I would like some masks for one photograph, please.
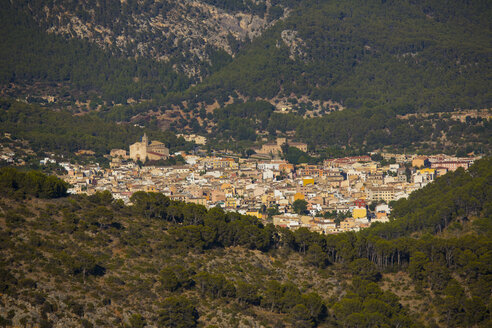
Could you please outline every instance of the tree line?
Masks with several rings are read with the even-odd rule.
[[[14,195],[22,198],[26,195],[29,195],[40,198],[58,198],[67,196],[67,190],[69,185],[64,181],[52,175],[49,176],[37,171],[22,172],[10,167],[0,168],[0,192],[4,195]]]

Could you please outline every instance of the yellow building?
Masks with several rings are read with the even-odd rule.
[[[225,206],[229,208],[236,208],[238,205],[238,201],[237,199],[232,197],[228,197],[226,200]]]
[[[301,200],[305,200],[305,195],[299,192],[295,194],[294,195],[294,201],[301,199]]]
[[[232,184],[227,183],[223,183],[220,188],[225,194],[229,194],[236,195],[235,188]]]
[[[423,175],[424,174],[430,174],[434,175],[435,173],[435,169],[427,168],[425,168],[417,171],[421,172],[419,173]]]
[[[342,231],[349,230],[350,230],[356,227],[356,223],[354,219],[352,218],[348,218],[341,222],[340,223],[340,228]]]
[[[235,162],[235,160],[231,158],[209,157],[202,159],[202,164],[207,167],[211,169],[225,169],[229,168],[233,169],[237,169],[239,168],[239,164]]]
[[[247,210],[246,215],[257,217],[258,219],[262,219],[263,215],[258,211],[248,211]]]
[[[144,191],[147,192],[158,192],[158,190],[155,185],[148,185],[144,187]]]
[[[367,212],[366,208],[355,208],[352,212],[352,216],[354,219],[361,218],[365,218],[367,216]]]
[[[314,185],[314,178],[310,177],[305,177],[307,178],[303,178],[303,186],[309,185],[310,184]]]

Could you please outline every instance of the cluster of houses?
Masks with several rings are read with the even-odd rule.
[[[37,155],[33,150],[29,148],[29,143],[25,141],[20,140],[13,138],[10,133],[3,133],[3,137],[0,137],[3,140],[0,144],[0,161],[8,165],[21,166],[26,165],[26,161],[30,158]]]
[[[11,148],[7,147],[4,147],[0,148],[0,160],[5,162],[9,164],[15,164],[16,162],[15,153]]]
[[[468,168],[476,158],[457,158],[444,155],[426,157],[396,154],[381,154],[388,159],[392,158],[394,163],[381,167],[380,162],[372,161],[370,156],[359,156],[326,160],[320,165],[293,165],[281,160],[238,159],[180,154],[187,160],[185,165],[164,167],[140,166],[132,161],[121,161],[121,156],[114,153],[115,158],[110,168],[103,169],[96,165],[66,165],[67,175],[62,177],[73,186],[69,191],[73,193],[93,193],[104,190],[111,191],[114,198],[129,203],[132,194],[137,191],[156,192],[162,193],[174,200],[200,204],[208,208],[219,206],[226,210],[254,216],[269,222],[292,229],[303,227],[324,233],[335,233],[343,231],[356,231],[364,228],[375,222],[387,222],[390,211],[390,202],[407,197],[413,191],[421,188],[439,176],[460,167]],[[293,203],[302,199],[307,207],[305,213],[294,213]]]

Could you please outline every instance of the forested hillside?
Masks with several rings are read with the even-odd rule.
[[[59,96],[65,92],[72,93],[72,101],[87,99],[90,92],[110,103],[126,103],[128,98],[149,99],[164,95],[171,91],[185,90],[190,84],[189,78],[175,72],[171,63],[160,62],[144,57],[140,57],[136,59],[112,54],[87,41],[76,39],[69,39],[44,32],[40,28],[31,17],[21,10],[14,8],[8,0],[1,0],[0,5],[0,84],[4,85],[13,84],[30,84],[41,81],[55,83],[62,83],[66,90],[55,89],[54,95]]]
[[[457,110],[488,109],[492,107],[490,88],[492,78],[490,41],[492,9],[489,1],[366,1],[354,0],[332,1],[214,1],[130,1],[109,3],[102,1],[2,1],[0,15],[0,95],[40,103],[55,109],[69,109],[78,114],[93,110],[105,122],[129,122],[143,124],[151,128],[203,134],[209,138],[211,146],[241,152],[259,145],[264,137],[271,140],[278,135],[291,137],[309,144],[310,150],[319,154],[361,153],[384,149],[428,153],[466,154],[472,152],[486,154],[490,152],[491,131],[488,112],[461,121],[447,114]],[[289,113],[278,113],[286,105]]]
[[[206,326],[227,327],[253,326],[316,327],[371,327],[378,326],[401,327],[486,327],[491,325],[491,218],[490,214],[492,167],[490,158],[474,163],[469,172],[459,171],[443,177],[395,206],[392,222],[354,233],[322,235],[301,228],[294,232],[261,223],[256,218],[223,212],[220,208],[206,209],[202,206],[172,201],[161,194],[138,192],[132,196],[132,207],[113,200],[109,192],[43,200],[35,197],[51,197],[33,193],[30,184],[38,182],[41,191],[58,181],[33,173],[21,174],[6,168],[1,169],[0,262],[0,325],[81,326],[85,327],[104,326],[132,327],[157,326],[184,327]],[[434,204],[457,203],[459,207],[446,214]],[[447,218],[436,230],[433,214]],[[394,223],[401,223],[400,235],[382,233],[394,231]],[[416,206],[415,221],[407,210]],[[427,199],[432,190],[432,201]],[[441,191],[443,183],[449,186]],[[425,211],[432,214],[420,216]]]
[[[194,99],[227,97],[236,91],[246,96],[269,98],[280,95],[307,95],[314,99],[334,99],[352,108],[357,107],[392,106],[402,112],[427,111],[451,111],[456,108],[475,108],[490,107],[490,20],[492,9],[488,1],[463,2],[459,1],[442,2],[432,0],[410,1],[365,1],[355,0],[333,1],[244,1],[195,1],[183,6],[190,6],[186,15],[174,1],[129,1],[112,3],[77,1],[57,1],[47,4],[43,2],[2,1],[2,65],[2,81],[29,79],[72,80],[84,88],[88,82],[102,88],[100,76],[104,74],[114,89],[110,96],[122,98],[137,95],[129,90],[132,80],[139,79],[135,86],[141,98],[156,97],[157,93],[182,90],[187,86],[170,68],[176,69],[191,60],[208,67],[202,77],[215,70],[220,70],[190,91]],[[250,35],[262,35],[241,49],[230,44],[218,46],[208,27],[206,16],[211,14],[218,21],[231,13],[241,13],[241,20],[269,19],[276,7],[281,14],[288,9],[289,15],[264,31],[265,24]],[[215,15],[209,7],[201,21],[184,29],[189,35],[167,35],[165,31],[181,24],[187,16],[200,17],[200,7],[213,5],[218,11]],[[98,44],[109,52],[101,52],[83,42],[63,42],[64,38],[48,37],[36,24],[44,30]],[[224,23],[214,27],[219,34],[234,33],[235,28]],[[240,44],[249,33],[247,29],[231,38]],[[139,62],[122,60],[121,56],[138,56]],[[83,71],[80,61],[90,59]],[[164,17],[166,21],[160,25],[155,20]],[[183,52],[186,43],[192,48]],[[168,60],[159,60],[159,56],[167,56]],[[246,24],[234,22],[242,28]],[[179,53],[168,56],[173,50]],[[38,67],[29,66],[36,62]]]
[[[106,1],[102,0],[88,1],[59,0],[55,1],[27,1],[17,0],[12,2],[12,7],[31,16],[44,31],[71,38],[85,39],[94,43],[116,55],[150,58],[160,61],[173,63],[176,70],[191,77],[198,77],[206,75],[217,68],[224,61],[229,61],[233,55],[237,53],[242,43],[252,39],[260,34],[285,14],[284,10],[297,3],[291,0],[271,1],[261,0],[257,1],[245,0],[224,1],[208,0],[179,1],[175,0],[153,1],[132,0],[124,1]]]
[[[202,90],[238,91],[249,96],[269,98],[282,94],[309,95],[314,98],[333,99],[341,102],[349,107],[369,107],[390,105],[403,111],[451,111],[456,108],[491,107],[489,87],[491,77],[490,48],[492,7],[488,1],[475,1],[471,2],[453,1],[446,2],[429,0],[419,1],[369,1],[347,0],[343,1],[306,1],[285,20],[276,24],[237,56],[235,60],[204,83]]]
[[[290,134],[308,143],[311,150],[321,154],[329,152],[331,148],[362,153],[385,147],[401,152],[406,150],[410,151],[460,153],[469,153],[473,151],[477,153],[488,152],[492,135],[492,131],[489,120],[485,118],[470,118],[463,122],[451,118],[450,114],[442,115],[431,115],[424,118],[413,117],[409,118],[397,117],[399,113],[395,110],[380,108],[366,108],[355,110],[346,110],[312,118],[305,118],[297,113],[288,114],[275,112],[272,104],[262,101],[224,106],[214,111],[213,121],[217,128],[212,129],[210,135],[220,140],[235,140],[226,145],[230,150],[242,145],[236,141],[257,141],[257,131],[266,132],[271,136]]]
[[[62,111],[56,112],[43,107],[6,100],[0,98],[0,131],[11,134],[17,138],[29,141],[31,146],[35,151],[48,152],[54,152],[59,155],[69,156],[80,150],[87,149],[93,150],[98,156],[107,155],[113,148],[128,149],[129,145],[140,140],[141,136],[145,133],[149,134],[150,138],[160,141],[173,150],[184,149],[190,149],[191,145],[187,144],[182,138],[178,138],[172,133],[168,131],[162,132],[157,129],[143,129],[130,124],[118,124],[105,122],[95,115],[73,116],[69,111]]]

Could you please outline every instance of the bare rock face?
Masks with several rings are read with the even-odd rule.
[[[244,6],[237,8],[219,8],[211,4],[216,2],[209,0],[134,0],[108,1],[101,0],[89,1],[54,0],[48,3],[28,4],[27,9],[41,26],[49,32],[76,38],[87,39],[106,49],[131,57],[150,57],[165,61],[177,61],[176,69],[184,72],[191,76],[201,76],[200,64],[210,63],[214,52],[221,50],[232,56],[238,51],[237,45],[246,40],[255,38],[277,20],[269,18],[270,0],[244,1]]]
[[[284,43],[289,49],[290,54],[289,57],[290,59],[295,60],[296,58],[303,59],[307,56],[303,50],[306,45],[304,41],[298,36],[298,32],[293,30],[285,30],[281,32],[281,38]]]

